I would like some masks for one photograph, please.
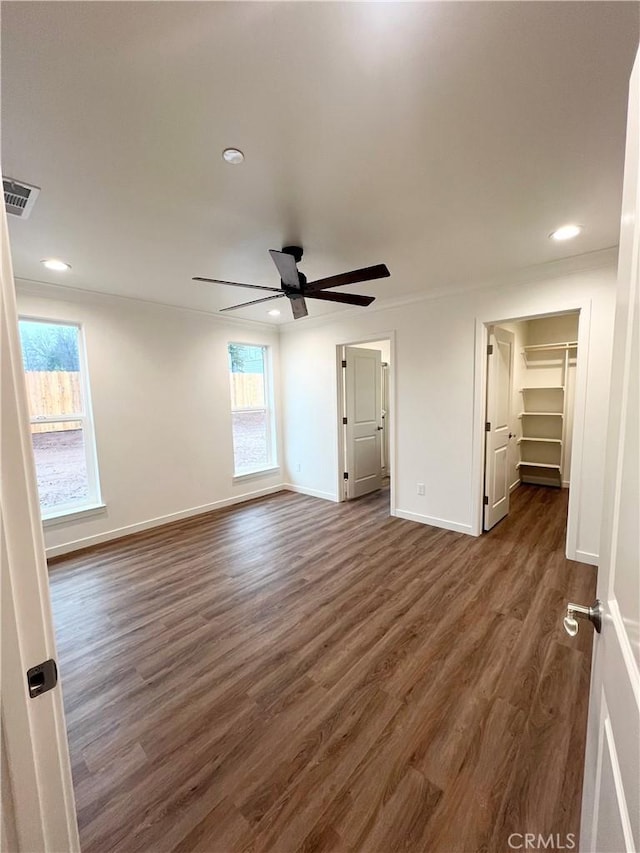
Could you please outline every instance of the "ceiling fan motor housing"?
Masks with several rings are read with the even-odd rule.
[[[282,252],[293,256],[297,264],[301,261],[303,254],[303,248],[298,246],[287,246],[282,248]]]

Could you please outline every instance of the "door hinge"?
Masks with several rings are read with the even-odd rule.
[[[486,422],[485,425],[485,430],[486,432],[490,432],[491,430],[491,424],[490,422]]]
[[[490,503],[489,502],[488,496],[484,496],[483,504],[486,506]]]
[[[344,472],[343,474],[343,478],[344,480],[348,480],[349,478],[348,472]]]
[[[58,677],[57,672],[56,660],[50,659],[27,670],[27,680],[30,698],[34,698],[54,688],[57,684]]]
[[[342,368],[346,368],[347,366],[347,362],[346,360],[342,360]]]
[[[342,420],[343,425],[347,425],[348,421],[347,417],[343,417]]]
[[[490,343],[487,347],[487,355],[492,355],[493,353],[493,345],[491,344]]]

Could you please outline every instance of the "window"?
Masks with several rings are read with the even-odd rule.
[[[228,347],[231,396],[234,459],[234,475],[239,476],[275,467],[276,462],[272,396],[271,392],[269,347],[231,343]]]
[[[100,501],[93,430],[90,413],[88,388],[80,328],[76,325],[27,319],[20,319],[19,327],[26,381],[32,438],[41,511],[43,518],[72,513],[98,505]]]

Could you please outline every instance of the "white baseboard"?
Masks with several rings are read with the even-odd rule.
[[[419,523],[467,534],[472,536],[472,526],[469,524],[465,524],[440,518],[432,517],[407,511],[396,509],[394,516]]]
[[[599,555],[593,553],[577,550],[576,550],[574,559],[576,561],[595,566],[599,566]]]
[[[338,498],[336,494],[297,485],[285,483],[282,487],[285,490],[318,498],[334,502],[338,502]]]
[[[208,504],[169,514],[122,527],[91,536],[75,540],[45,549],[46,557],[51,558],[89,547],[177,521],[203,514],[235,504],[240,503],[281,491],[288,487],[279,484],[217,501]]]
[[[562,488],[568,489],[570,486],[570,481],[567,481],[563,480],[562,483]]]
[[[510,494],[521,485],[521,481],[522,480],[518,479],[510,485],[509,490]]]

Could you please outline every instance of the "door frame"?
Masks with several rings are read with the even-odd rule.
[[[496,318],[476,318],[475,341],[474,396],[472,466],[472,535],[479,536],[483,534],[483,511],[485,463],[485,417],[488,374],[487,369],[487,350],[489,335],[489,327],[574,313],[578,313],[578,342],[576,366],[576,382],[574,403],[568,516],[565,554],[569,559],[596,565],[596,559],[588,559],[589,555],[577,551],[577,544],[581,488],[582,484],[584,435],[586,420],[587,372],[592,304],[590,299],[539,314]]]
[[[336,476],[336,488],[337,502],[342,502],[346,500],[344,495],[343,462],[345,453],[343,423],[344,377],[342,365],[342,351],[345,346],[361,345],[389,339],[390,345],[390,360],[388,372],[390,409],[391,413],[389,431],[389,463],[391,468],[390,477],[390,516],[396,516],[396,486],[397,464],[396,441],[396,335],[395,330],[391,330],[356,338],[336,344],[336,435],[337,439],[336,448],[337,469]]]

